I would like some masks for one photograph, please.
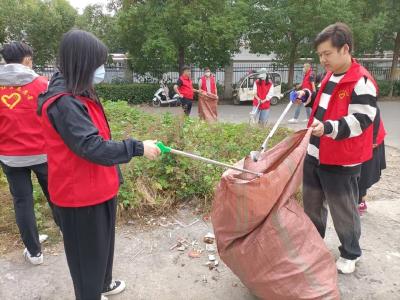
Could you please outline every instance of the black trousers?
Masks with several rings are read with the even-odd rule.
[[[101,204],[87,207],[71,208],[60,207],[56,205],[54,207],[55,214],[59,221],[61,230],[63,234],[64,245],[67,261],[74,286],[75,294],[77,300],[99,300],[106,286],[109,286],[112,280],[112,274],[115,238],[116,198],[114,198]]]
[[[11,167],[1,163],[1,166],[7,178],[9,186],[10,192],[13,198],[16,221],[20,232],[21,238],[25,246],[28,250],[30,254],[34,256],[41,252],[41,247],[39,241],[38,232],[34,210],[33,187],[31,177],[31,172],[34,172],[51,208],[54,208],[49,200],[49,196],[47,187],[48,183],[48,174],[47,163],[25,167]]]
[[[303,195],[304,211],[310,218],[316,227],[322,238],[324,238],[326,229],[328,206],[331,214],[335,229],[341,243],[339,249],[341,257],[352,260],[361,256],[361,249],[359,243],[361,232],[360,219],[358,211],[358,183],[359,173],[355,174],[345,174],[336,172],[322,167],[310,160],[306,158],[304,165],[303,190]]]
[[[182,108],[185,114],[188,116],[190,115],[193,103],[193,100],[192,100],[185,98],[181,98],[181,102]]]

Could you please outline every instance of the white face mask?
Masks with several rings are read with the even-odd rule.
[[[264,80],[265,80],[267,76],[265,75],[267,74],[261,74],[260,76],[259,74],[259,79]]]
[[[205,72],[205,74],[208,78],[209,77],[211,76],[211,72],[207,71],[209,72]]]
[[[105,76],[105,69],[104,65],[101,65],[100,67],[95,70],[93,78],[93,84],[98,84],[102,82],[104,80]]]

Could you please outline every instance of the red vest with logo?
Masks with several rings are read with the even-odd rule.
[[[210,76],[209,78],[210,82],[211,92],[212,94],[216,95],[216,89],[215,78],[214,76]],[[208,92],[207,89],[207,78],[206,76],[202,76],[201,79],[201,90]]]
[[[45,143],[42,134],[42,130],[40,118],[37,114],[38,96],[47,89],[48,82],[45,77],[38,77],[33,81],[26,85],[17,87],[5,86],[0,86],[0,155],[17,156],[25,156],[45,154]]]
[[[47,113],[48,108],[54,101],[69,101],[60,97],[70,94],[63,93],[54,96],[46,101],[42,108],[42,119],[43,133],[46,143],[46,147],[48,158],[48,188],[51,201],[58,206],[65,207],[79,207],[90,206],[102,203],[116,196],[119,188],[119,177],[115,166],[105,166],[93,163],[75,154],[64,142],[49,120]],[[75,97],[87,108],[90,118],[104,140],[110,140],[111,136],[109,127],[101,105],[87,97]]]
[[[312,74],[312,69],[310,68],[306,73],[303,78],[302,84],[301,85],[301,89],[307,89],[311,91],[313,91],[312,85],[312,81],[311,83],[310,78]]]
[[[326,136],[321,136],[320,140],[319,155],[320,164],[335,165],[347,165],[358,164],[371,159],[372,155],[373,127],[372,123],[361,135],[341,140],[335,140]],[[368,78],[375,86],[378,93],[378,88],[374,79],[366,69],[353,60],[351,67],[340,81],[334,88],[331,98],[324,116],[323,121],[330,120],[338,120],[347,115],[352,93],[357,82],[364,76]],[[318,108],[321,96],[333,72],[328,72],[321,84],[321,88],[319,90],[314,104],[312,113],[308,124],[308,128],[312,124],[317,107]]]
[[[180,94],[185,98],[191,100],[193,100],[194,95],[192,82],[191,78],[181,75],[179,79],[182,81],[182,85],[179,87],[178,88]]]
[[[261,100],[266,99],[266,97],[268,94],[272,86],[272,84],[269,80],[268,82],[265,80],[258,80],[256,81],[257,89],[257,95]],[[260,110],[266,110],[270,108],[270,101],[265,101],[267,102],[262,103],[259,107]],[[258,101],[255,97],[253,100],[253,106],[257,106],[258,105]]]

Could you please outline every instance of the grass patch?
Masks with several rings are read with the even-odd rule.
[[[115,102],[106,101],[104,105],[115,140],[131,137],[141,140],[150,139],[161,140],[167,145],[177,149],[201,155],[205,157],[228,163],[233,163],[247,155],[253,150],[257,150],[266,136],[268,129],[251,127],[247,124],[238,124],[224,123],[208,124],[199,120],[180,117],[171,114],[157,115],[146,114],[122,101]],[[172,155],[165,155],[158,160],[152,161],[142,158],[134,158],[130,163],[121,166],[125,181],[120,190],[118,216],[131,218],[149,213],[156,214],[166,213],[180,204],[190,201],[205,211],[209,209],[213,196],[215,188],[224,170],[218,167],[189,159]],[[12,202],[4,176],[0,173],[0,230],[0,238],[10,234],[14,240],[18,239],[18,230],[15,224]],[[51,220],[51,214],[45,199],[40,190],[39,185],[34,185],[35,208],[39,229],[44,232],[59,238],[54,224]],[[288,129],[279,129],[271,141],[273,145],[289,134]]]
[[[240,124],[222,123],[208,124],[197,119],[183,118],[170,114],[159,116],[145,114],[123,102],[106,102],[105,105],[112,130],[114,139],[120,139],[132,136],[141,140],[148,139],[162,140],[165,144],[177,149],[201,155],[213,159],[229,163],[233,163],[245,156],[252,150],[257,150],[265,138],[267,130],[260,128],[251,127],[247,124]],[[122,166],[125,182],[120,191],[119,200],[122,207],[135,213],[154,212],[162,212],[180,203],[190,200],[194,200],[206,209],[211,203],[215,188],[224,169],[186,158],[172,155],[165,155],[159,160],[151,161],[141,158],[135,158],[129,164]],[[285,129],[279,129],[272,141],[273,145],[285,137],[289,131]]]

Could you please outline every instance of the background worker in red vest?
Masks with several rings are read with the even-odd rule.
[[[189,116],[191,112],[194,96],[195,89],[193,89],[193,86],[191,78],[191,70],[189,66],[184,66],[182,70],[182,73],[178,80],[176,85],[174,85],[174,89],[176,93],[180,96],[183,110],[186,115]]]
[[[46,235],[39,236],[34,211],[34,204],[31,172],[35,173],[44,194],[49,199],[47,188],[47,158],[40,120],[36,113],[39,94],[46,90],[48,82],[46,78],[41,77],[32,70],[32,60],[33,52],[30,46],[22,42],[13,42],[4,45],[0,52],[7,64],[0,71],[0,161],[2,169],[6,176],[11,194],[13,198],[16,220],[22,240],[25,246],[24,255],[25,259],[35,265],[43,263],[43,257],[40,242],[46,239]]]
[[[262,69],[257,72],[259,73],[258,78],[254,83],[253,88],[254,97],[253,102],[253,110],[251,114],[256,115],[256,119],[260,125],[265,126],[268,122],[270,107],[270,101],[273,96],[273,85],[267,76],[266,69]]]
[[[338,271],[346,274],[354,272],[356,264],[359,260],[362,253],[359,242],[361,233],[358,206],[359,191],[358,184],[362,163],[372,158],[373,146],[373,124],[377,111],[377,84],[368,71],[354,60],[351,54],[353,45],[352,34],[348,26],[342,23],[336,23],[324,29],[315,39],[315,46],[322,66],[328,71],[317,94],[312,93],[307,88],[297,94],[301,97],[306,96],[313,104],[312,114],[308,124],[312,128],[312,132],[304,165],[303,192],[304,210],[313,222],[322,237],[325,236],[328,207],[332,217],[335,229],[341,244],[339,248],[340,256],[336,263]]]
[[[200,92],[212,94],[216,96],[218,95],[217,87],[215,78],[212,74],[210,68],[206,67],[205,70],[204,74],[200,79],[198,84]]]
[[[315,76],[312,69],[311,65],[309,63],[305,63],[303,67],[304,76],[303,79],[302,83],[300,86],[301,89],[307,89],[311,91],[312,92],[316,92],[315,80]],[[303,103],[297,103],[296,105],[294,117],[287,122],[290,123],[298,123],[301,110],[301,107],[303,107]],[[308,118],[303,121],[307,122],[310,116],[311,112],[311,107],[305,107],[307,117]]]
[[[133,157],[142,156],[151,159],[157,158],[160,152],[154,141],[140,141],[130,138],[120,141],[113,141],[103,108],[96,94],[94,85],[104,80],[105,72],[104,64],[108,56],[106,46],[89,32],[73,30],[64,35],[60,45],[58,62],[60,72],[54,74],[50,82],[48,91],[40,97],[40,105],[39,112],[42,116],[42,124],[48,158],[49,176],[49,191],[63,236],[66,256],[75,291],[76,299],[86,300],[107,299],[107,295],[117,294],[125,290],[125,282],[113,279],[112,274],[114,251],[116,210],[118,189],[122,179],[118,164],[129,162]]]

